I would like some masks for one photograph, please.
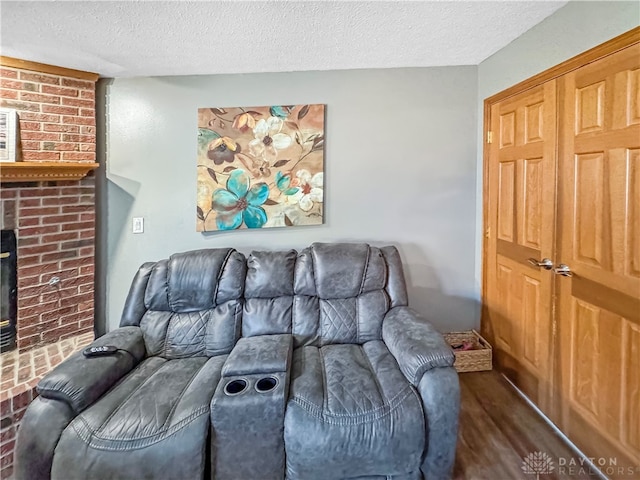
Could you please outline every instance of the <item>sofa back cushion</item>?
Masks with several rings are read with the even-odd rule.
[[[341,343],[354,343],[361,344],[368,341],[381,339],[382,320],[389,308],[389,299],[384,289],[387,278],[387,270],[385,261],[379,249],[365,244],[326,244],[316,243],[301,252],[296,267],[294,288],[296,295],[297,307],[295,311],[294,334],[301,345],[321,345]]]
[[[270,334],[293,333],[296,346],[307,345],[321,346],[326,344],[347,343],[361,344],[368,341],[381,339],[382,320],[390,307],[406,303],[406,289],[397,251],[394,247],[377,248],[364,244],[328,244],[316,243],[297,254],[293,250],[285,252],[253,252],[248,260],[242,335],[247,336]]]
[[[287,251],[268,251],[252,252],[247,261],[247,271],[245,287],[245,298],[242,325],[242,336],[247,337],[259,335],[283,334],[292,332],[294,292],[293,284],[297,253],[294,249]]]
[[[246,270],[245,257],[234,249],[208,249],[175,254],[168,259],[143,265],[134,279],[122,316],[121,325],[139,325],[142,330],[148,355],[157,355],[167,358],[182,358],[196,356],[214,356],[229,353],[240,336],[242,309],[242,300]]]

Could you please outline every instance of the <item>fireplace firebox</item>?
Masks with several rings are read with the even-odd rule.
[[[14,230],[1,230],[0,276],[0,309],[1,313],[0,322],[0,350],[3,352],[15,348],[16,342],[17,302],[17,259],[16,236]]]

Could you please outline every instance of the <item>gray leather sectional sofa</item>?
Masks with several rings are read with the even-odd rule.
[[[133,281],[118,328],[97,339],[93,345],[118,347],[114,354],[91,357],[79,353],[62,363],[38,384],[39,396],[30,405],[20,426],[16,455],[17,480],[58,479],[301,479],[449,479],[455,455],[459,402],[459,386],[452,352],[439,333],[421,316],[407,307],[407,293],[399,254],[394,247],[377,248],[364,244],[314,244],[301,252],[253,252],[248,259],[234,249],[209,249],[176,254],[165,260],[142,265]]]

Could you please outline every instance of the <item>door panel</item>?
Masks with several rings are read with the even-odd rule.
[[[622,257],[624,275],[640,278],[640,202],[633,202],[629,205],[630,221],[629,228],[625,231],[623,253]],[[628,168],[629,172],[625,186],[625,191],[628,191],[631,198],[634,199],[640,198],[640,149],[627,149],[626,159],[624,154],[620,155],[623,160],[623,166]],[[636,88],[638,88],[638,83],[636,83]]]
[[[509,242],[513,242],[514,220],[514,208],[515,192],[515,162],[501,162],[499,165],[499,179],[498,214],[498,238]]]
[[[576,259],[586,264],[598,267],[602,266],[603,213],[604,167],[604,152],[580,154],[575,156],[575,184],[576,210],[572,241],[574,246]]]
[[[551,346],[551,310],[553,273],[528,263],[529,258],[537,260],[552,256],[554,240],[553,231],[555,202],[556,88],[555,80],[493,106],[491,130],[497,135],[491,146],[491,158],[489,166],[489,232],[487,246],[487,272],[485,318],[483,328],[494,344],[495,360],[498,366],[509,378],[544,410],[549,402],[551,369],[549,350]]]
[[[640,45],[635,45],[562,76],[560,86],[559,203],[557,229],[559,236],[557,261],[570,266],[573,277],[557,277],[558,364],[556,374],[560,381],[555,401],[560,417],[560,427],[588,457],[616,456],[620,465],[638,466],[640,455],[640,379],[640,274],[639,240],[640,172],[640,123],[638,119],[640,56]]]
[[[632,427],[640,423],[640,390],[640,350],[640,326],[628,322],[624,322],[622,331],[623,335],[622,341],[623,345],[622,398],[623,402],[622,407],[622,420],[621,437],[623,444],[628,445],[631,450],[640,451],[640,429]]]
[[[522,209],[518,216],[521,220],[521,224],[518,230],[519,235],[518,242],[520,244],[537,250],[541,250],[541,231],[539,222],[541,217],[541,205],[543,201],[541,195],[543,190],[542,186],[543,158],[534,158],[532,159],[525,159],[523,163],[523,173],[524,177],[522,182],[524,190],[521,203]]]
[[[524,328],[522,337],[523,339],[523,361],[527,362],[530,369],[535,370],[541,365],[540,347],[539,336],[536,331],[537,327],[544,324],[544,320],[540,318],[540,306],[541,300],[540,291],[540,281],[527,275],[522,277],[523,284],[522,289],[523,294],[521,307],[522,315],[522,324]]]
[[[579,134],[601,131],[603,127],[604,99],[604,94],[605,88],[604,82],[599,82],[576,89],[576,133]]]

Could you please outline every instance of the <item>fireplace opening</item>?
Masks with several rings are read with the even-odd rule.
[[[0,351],[4,352],[16,347],[17,296],[17,259],[16,236],[14,230],[1,230],[0,276]]]

